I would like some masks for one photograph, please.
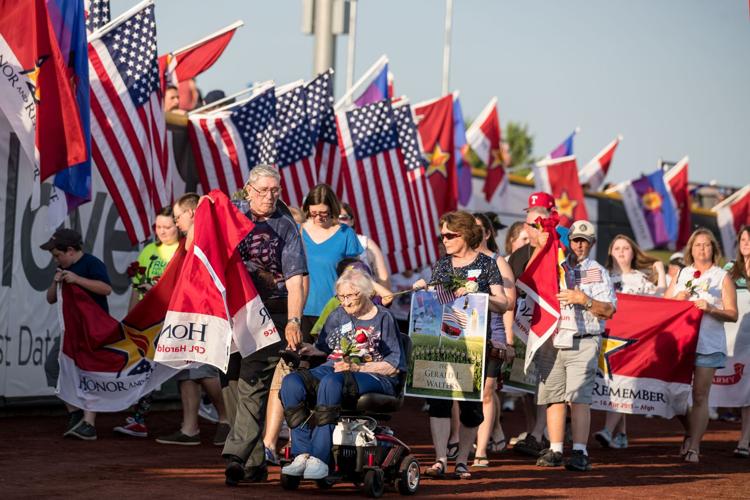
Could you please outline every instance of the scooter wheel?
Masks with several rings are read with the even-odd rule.
[[[365,495],[372,498],[380,498],[384,492],[384,472],[380,469],[371,469],[366,472],[363,483],[362,490]]]
[[[333,487],[335,483],[334,481],[327,478],[322,478],[324,479],[320,479],[316,480],[316,483],[319,489],[325,490],[329,489]]]
[[[284,490],[296,490],[299,486],[302,478],[299,476],[294,476],[282,474],[280,479],[281,485]]]
[[[412,455],[408,455],[404,457],[399,465],[399,472],[396,481],[396,485],[398,490],[401,495],[414,495],[418,490],[420,479],[420,468],[417,459]]]

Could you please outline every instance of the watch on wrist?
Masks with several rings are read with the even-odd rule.
[[[586,302],[585,303],[585,308],[586,310],[590,310],[593,305],[593,299],[589,297],[588,297]]]
[[[294,323],[298,325],[299,327],[301,324],[301,319],[298,317],[291,317],[286,321],[289,323]]]

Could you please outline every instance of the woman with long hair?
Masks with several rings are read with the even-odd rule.
[[[660,260],[646,255],[630,237],[622,234],[617,234],[610,243],[605,268],[609,271],[615,290],[620,293],[642,295],[661,296],[666,288],[666,274],[664,265]],[[594,437],[603,447],[620,449],[628,447],[625,413],[606,412],[605,425],[603,429],[595,433]]]
[[[699,228],[692,233],[684,251],[686,267],[682,269],[665,293],[665,297],[677,300],[690,300],[704,313],[699,328],[692,393],[693,404],[686,417],[681,419],[686,432],[681,449],[681,454],[686,462],[699,463],[701,441],[706,429],[709,417],[708,401],[714,374],[717,368],[725,367],[727,350],[724,322],[736,322],[738,316],[735,284],[731,277],[718,264],[721,258],[721,254],[718,243],[712,232],[705,228]]]

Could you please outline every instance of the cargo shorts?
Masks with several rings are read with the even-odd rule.
[[[539,383],[537,404],[571,403],[580,404],[591,404],[596,375],[600,345],[600,335],[582,337],[574,336],[572,348],[554,348],[551,340],[547,341],[538,354]]]

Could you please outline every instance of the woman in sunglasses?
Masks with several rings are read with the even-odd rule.
[[[477,292],[489,294],[489,310],[494,313],[504,314],[508,306],[508,300],[503,289],[503,281],[495,259],[482,253],[478,249],[484,238],[482,226],[477,224],[474,216],[465,211],[455,211],[443,215],[440,220],[441,237],[446,253],[432,268],[431,282],[449,283],[454,276],[477,282]],[[448,400],[431,399],[429,412],[431,432],[436,454],[436,461],[425,473],[429,476],[443,476],[447,466],[447,446],[450,434],[452,401]],[[461,401],[459,405],[460,412],[459,449],[456,459],[455,477],[461,479],[469,479],[471,475],[467,466],[469,453],[476,438],[478,428],[483,420],[482,402],[469,402]],[[497,359],[489,357],[491,349],[487,348],[488,356],[485,360],[485,377],[497,376],[501,362]],[[466,295],[467,290],[463,287],[453,291],[456,296]],[[414,285],[415,289],[427,287],[425,280],[419,280]],[[488,328],[486,341],[490,341],[490,332]]]
[[[300,226],[307,259],[309,275],[309,291],[303,312],[301,328],[303,334],[308,335],[316,322],[329,298],[334,295],[334,285],[337,279],[336,267],[339,261],[347,257],[358,257],[364,250],[358,240],[355,232],[346,224],[338,222],[338,216],[341,212],[341,205],[332,188],[324,183],[315,186],[305,198],[303,205],[306,221]]]

